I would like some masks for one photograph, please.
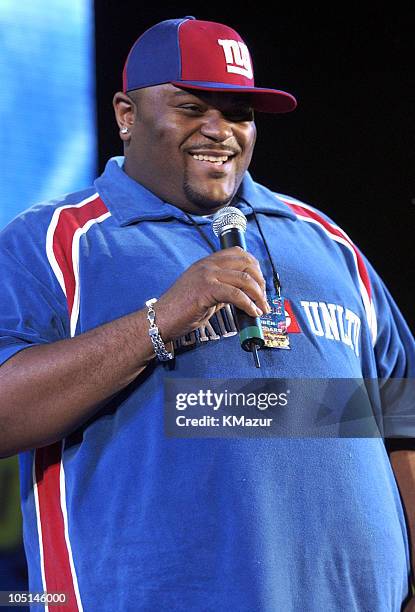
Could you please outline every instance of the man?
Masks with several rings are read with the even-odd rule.
[[[1,255],[4,295],[0,309],[2,454],[21,452],[22,497],[31,591],[65,592],[68,610],[84,610],[398,611],[409,596],[410,554],[406,520],[382,438],[169,438],[164,435],[163,383],[184,379],[327,378],[387,378],[414,375],[413,339],[381,281],[347,236],[323,214],[289,197],[277,195],[255,183],[247,172],[256,139],[254,112],[290,112],[297,101],[284,91],[255,88],[249,52],[239,35],[227,26],[187,18],[159,23],[138,39],[126,60],[123,91],[114,96],[114,108],[126,156],[112,159],[93,188],[28,210],[1,233]],[[254,368],[251,354],[241,350],[230,303],[252,317],[271,316],[269,302],[283,304],[292,323],[277,336],[277,348],[261,349],[261,369]],[[211,215],[230,203],[246,215],[248,252],[235,247],[221,251],[211,226]],[[411,497],[412,452],[400,450],[396,473],[405,500]],[[391,416],[391,430],[401,432],[399,416]],[[413,505],[406,506],[408,525],[413,525]]]

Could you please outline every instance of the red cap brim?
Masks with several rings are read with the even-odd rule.
[[[255,111],[268,113],[285,113],[293,111],[297,107],[297,102],[294,96],[285,91],[264,88],[252,87],[243,87],[222,83],[187,81],[181,81],[171,82],[175,86],[184,89],[192,89],[206,91],[213,91],[233,93],[249,94]]]

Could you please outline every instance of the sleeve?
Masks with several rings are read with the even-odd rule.
[[[377,322],[377,334],[374,346],[374,356],[377,376],[377,380],[382,408],[384,432],[384,437],[408,437],[415,438],[415,340],[409,327],[390,292],[368,261],[367,266],[371,281],[372,299]]]
[[[0,309],[0,365],[21,350],[30,346],[52,342],[69,337],[69,324],[65,297],[57,282],[55,282],[49,263],[40,243],[36,245],[34,239],[10,228],[0,234],[0,272],[1,286]]]

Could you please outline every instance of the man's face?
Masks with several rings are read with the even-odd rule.
[[[239,95],[216,92],[202,92],[179,89],[169,83],[132,92],[131,97],[135,101],[136,113],[131,130],[131,137],[125,152],[126,158],[125,169],[128,174],[162,199],[188,212],[199,214],[213,213],[228,203],[235,194],[250,163],[256,138],[256,131],[252,109],[247,98]]]

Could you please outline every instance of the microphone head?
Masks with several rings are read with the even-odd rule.
[[[246,232],[247,220],[245,216],[237,207],[228,206],[219,210],[213,217],[213,230],[216,236],[219,237],[226,231],[230,229],[237,229],[243,232]]]

